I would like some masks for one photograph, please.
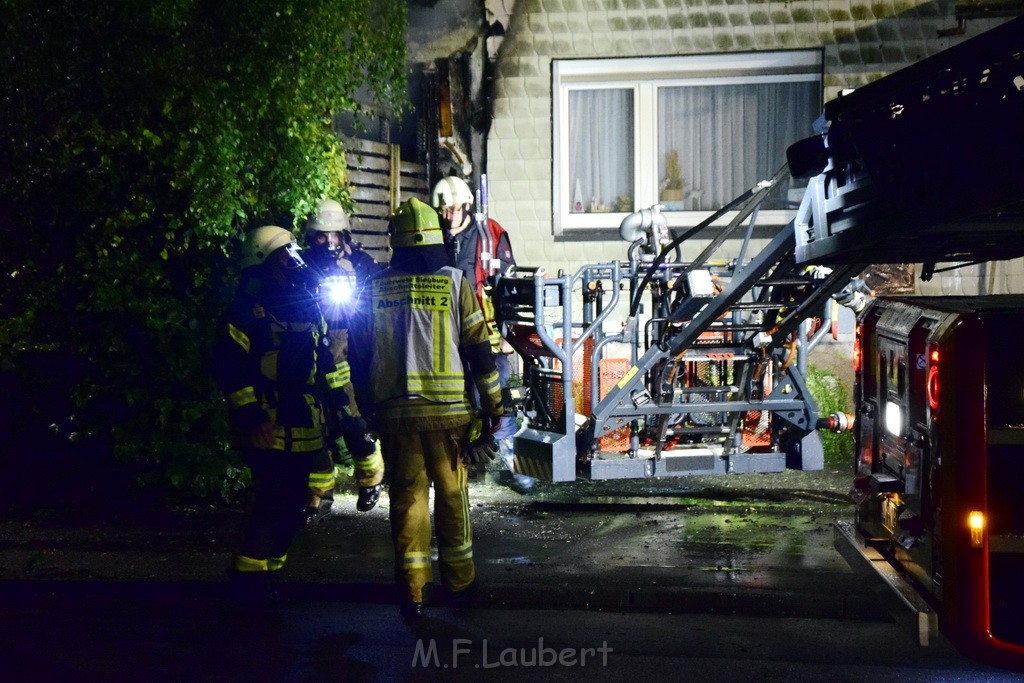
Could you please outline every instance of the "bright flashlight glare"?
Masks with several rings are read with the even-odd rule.
[[[332,303],[339,304],[345,303],[351,298],[352,292],[352,288],[350,283],[347,279],[331,280],[325,284],[328,298]]]

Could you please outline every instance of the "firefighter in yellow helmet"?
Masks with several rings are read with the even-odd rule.
[[[289,548],[301,520],[309,477],[325,450],[325,415],[329,410],[345,420],[348,399],[343,387],[349,382],[348,364],[336,364],[330,351],[326,323],[311,289],[315,284],[290,231],[267,224],[248,233],[242,246],[241,275],[236,295],[219,324],[215,350],[214,374],[228,401],[233,445],[241,450],[253,476],[253,497],[240,551],[231,569],[232,584],[240,599],[262,603],[272,595],[271,581],[284,566]],[[362,432],[348,433],[350,449],[360,447],[356,440],[366,438]]]
[[[307,246],[306,259],[316,276],[318,301],[327,322],[331,351],[337,364],[347,364],[349,319],[357,290],[372,273],[380,269],[370,256],[352,244],[348,218],[339,202],[324,198],[306,224]],[[359,487],[357,506],[358,511],[368,511],[376,505],[381,494],[384,469],[379,446],[372,448],[357,440],[357,452],[351,452],[345,445],[345,439],[329,439],[327,443],[329,454],[325,453],[316,469],[311,473],[309,484],[310,493],[305,510],[306,525],[315,524],[329,514],[333,501],[335,482],[335,461],[350,467],[349,474],[354,475]],[[351,385],[346,383],[345,389],[349,397],[348,415],[344,424],[337,424],[328,416],[332,434],[365,428]]]
[[[501,395],[484,317],[471,284],[448,261],[437,214],[429,205],[412,198],[401,205],[392,217],[389,228],[394,255],[388,269],[371,277],[358,310],[367,322],[353,326],[353,367],[356,389],[370,396],[374,422],[378,428],[388,474],[392,536],[394,545],[396,580],[401,590],[401,612],[407,619],[422,616],[427,587],[431,582],[431,523],[427,492],[432,481],[435,499],[434,521],[442,584],[456,601],[470,596],[476,583],[469,509],[466,459],[477,461],[492,460],[498,450],[490,435],[502,414]],[[465,448],[473,414],[467,393],[467,374],[482,395],[483,433],[475,448]]]

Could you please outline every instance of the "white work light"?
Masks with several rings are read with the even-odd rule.
[[[903,412],[901,406],[890,401],[886,403],[885,414],[885,426],[888,432],[897,437],[902,436],[903,428]]]

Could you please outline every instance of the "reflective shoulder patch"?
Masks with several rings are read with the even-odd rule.
[[[239,344],[245,353],[248,353],[250,349],[250,341],[248,336],[233,324],[228,323],[227,327],[230,335],[235,342]]]
[[[262,305],[257,303],[258,304],[254,304],[252,312],[255,318],[260,319],[265,317],[265,311]]]

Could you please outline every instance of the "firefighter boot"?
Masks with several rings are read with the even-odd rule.
[[[335,465],[328,452],[323,452],[315,470],[309,474],[309,494],[304,518],[306,526],[313,526],[327,516],[330,512],[334,497],[335,477]]]
[[[311,506],[306,508],[305,523],[306,526],[314,526],[330,515],[333,499],[322,498],[317,506]]]
[[[424,618],[426,611],[426,605],[433,602],[434,585],[428,583],[421,588],[419,601],[413,599],[406,586],[399,584],[397,587],[401,595],[399,598],[399,610],[401,618],[407,622],[414,622]]]
[[[378,484],[374,486],[360,486],[356,507],[358,511],[365,512],[370,510],[375,507],[380,498],[384,485]]]
[[[232,601],[239,607],[253,609],[265,609],[272,608],[280,603],[280,596],[277,590],[276,572],[264,571],[241,571],[233,567],[228,570],[229,588],[229,595]]]
[[[404,621],[416,621],[425,616],[424,604],[421,602],[416,602],[409,600],[403,600],[399,606],[400,614]]]
[[[463,608],[470,607],[477,598],[480,592],[478,579],[474,579],[469,585],[462,589],[455,591],[449,589],[446,591],[445,602],[452,607],[459,608]]]

